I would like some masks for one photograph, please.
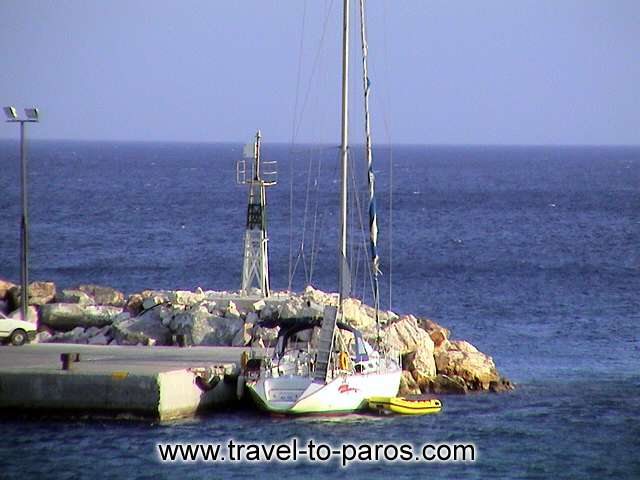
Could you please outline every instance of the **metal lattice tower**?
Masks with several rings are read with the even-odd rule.
[[[246,160],[240,160],[237,164],[237,184],[249,185],[249,191],[246,226],[241,290],[244,295],[251,295],[251,288],[257,288],[263,297],[268,297],[270,293],[267,226],[266,215],[266,187],[276,185],[276,162],[272,161],[268,162],[262,161],[260,149],[261,145],[261,132],[257,131],[254,144],[245,145],[244,158],[252,158],[252,168],[248,179]]]

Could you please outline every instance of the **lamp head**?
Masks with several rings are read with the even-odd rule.
[[[37,108],[33,107],[31,108],[26,108],[24,109],[26,117],[30,120],[34,121],[38,121],[39,119],[39,112]]]
[[[3,108],[3,109],[8,120],[17,120],[17,109],[12,106],[8,106]]]

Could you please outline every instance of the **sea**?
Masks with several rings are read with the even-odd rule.
[[[640,478],[640,147],[520,146],[439,146],[393,145],[374,149],[381,267],[381,308],[427,317],[451,329],[453,338],[463,339],[492,356],[500,372],[517,385],[515,391],[502,394],[441,395],[442,413],[417,417],[358,414],[333,417],[276,418],[247,409],[215,412],[195,418],[169,422],[68,418],[27,418],[5,414],[0,421],[0,478],[75,478],[224,479],[242,478],[459,479],[523,479]],[[55,281],[59,289],[89,283],[112,286],[128,293],[149,289],[237,290],[240,286],[248,191],[236,162],[243,159],[242,144],[34,141],[28,144],[28,186],[30,222],[30,279]],[[338,200],[338,147],[331,145],[264,144],[263,157],[277,173],[277,184],[266,189],[271,288],[301,290],[308,284],[331,292],[337,290]],[[324,462],[161,462],[155,444],[251,442],[271,445],[296,439],[335,446],[473,444],[474,461],[360,461],[343,466],[335,456]],[[19,283],[20,162],[18,142],[4,141],[0,143],[0,276]],[[368,194],[362,148],[352,147],[350,259],[353,293],[371,302],[371,282],[366,265]]]

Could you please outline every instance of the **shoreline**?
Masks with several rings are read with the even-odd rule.
[[[15,367],[0,367],[0,411],[22,407],[36,411],[68,409],[72,411],[109,411],[118,414],[135,413],[139,406],[145,417],[168,419],[194,415],[205,410],[235,405],[242,400],[237,379],[241,373],[241,352],[252,350],[264,353],[274,345],[278,328],[263,328],[259,322],[276,318],[297,320],[322,317],[325,305],[337,304],[337,295],[307,287],[302,293],[276,292],[267,298],[242,296],[235,292],[169,290],[165,291],[145,290],[128,296],[110,287],[87,285],[58,291],[52,282],[32,282],[29,287],[30,294],[29,317],[38,327],[35,345],[1,348],[0,356],[21,358],[17,352],[39,352],[47,358],[35,367],[10,361],[1,363]],[[403,372],[398,395],[463,394],[474,392],[506,392],[516,387],[500,374],[492,358],[464,340],[453,340],[450,330],[429,319],[383,311],[379,312],[380,326],[376,327],[373,308],[351,297],[343,303],[343,320],[361,331],[366,341],[375,342],[379,331],[383,348],[401,357]],[[11,310],[10,316],[19,315],[20,287],[0,279],[0,310]],[[60,354],[77,354],[80,361],[61,362]],[[97,389],[103,392],[92,400],[82,393]],[[171,397],[171,391],[182,391],[184,396]],[[138,403],[129,404],[130,399],[139,399]]]

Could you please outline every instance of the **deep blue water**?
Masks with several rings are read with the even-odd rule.
[[[165,424],[40,420],[0,421],[0,478],[35,477],[88,478],[108,474],[116,478],[226,478],[334,475],[357,478],[488,478],[640,478],[640,148],[551,147],[404,147],[393,148],[393,263],[389,268],[389,148],[377,150],[384,308],[389,306],[388,279],[392,278],[391,307],[398,312],[411,312],[432,318],[494,357],[499,369],[519,386],[515,392],[502,395],[446,396],[443,414],[416,418],[380,418],[356,415],[338,418],[276,419],[245,412],[221,413],[197,419]],[[131,293],[145,288],[236,289],[240,281],[246,190],[235,185],[235,161],[240,155],[241,145],[35,142],[30,147],[31,278],[52,280],[62,287],[89,282],[110,285]],[[266,144],[264,157],[279,161],[279,185],[268,191],[272,288],[287,288],[289,268],[289,192],[292,166],[294,174],[294,246],[305,240],[305,261],[299,261],[293,285],[298,290],[308,281],[323,289],[335,290],[337,230],[337,149],[278,146]],[[208,465],[165,465],[158,463],[153,445],[158,441],[286,440],[292,436],[328,442],[474,442],[479,456],[474,464],[357,464],[345,470],[316,464]],[[0,276],[19,281],[19,177],[17,144],[3,141],[0,146]],[[356,293],[363,293],[362,267],[354,263]],[[363,255],[355,244],[354,257]],[[317,259],[311,270],[312,250]]]

